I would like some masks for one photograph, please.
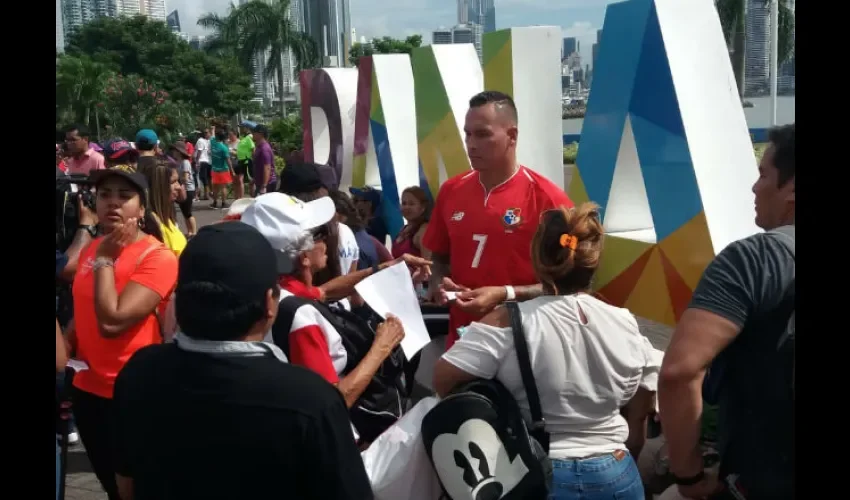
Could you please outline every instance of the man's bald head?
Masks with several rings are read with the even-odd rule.
[[[469,105],[470,109],[477,108],[492,104],[495,111],[498,117],[505,120],[511,125],[516,126],[518,121],[517,111],[515,103],[509,95],[498,91],[484,91],[470,98]]]

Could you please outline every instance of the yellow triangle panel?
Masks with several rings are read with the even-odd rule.
[[[569,188],[567,193],[569,197],[574,204],[577,205],[590,201],[587,191],[581,176],[580,171],[576,166],[573,166],[572,176]]]
[[[659,245],[667,258],[691,290],[695,289],[706,267],[715,256],[704,212],[700,213],[662,240]]]
[[[675,314],[670,299],[663,266],[659,249],[654,248],[642,275],[625,304],[626,308],[635,315],[657,322],[672,326],[676,323]]]
[[[654,246],[653,244],[616,236],[606,235],[604,241],[603,252],[601,258],[600,264],[595,275],[594,282],[594,289],[598,290],[605,286],[631,266],[643,254]],[[577,179],[574,177],[572,183],[574,186]],[[575,200],[570,192],[573,201],[577,204],[580,203]]]

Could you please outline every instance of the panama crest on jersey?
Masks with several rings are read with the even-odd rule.
[[[518,226],[522,221],[521,212],[521,208],[508,208],[503,216],[503,221],[504,225],[508,228],[513,228]]]

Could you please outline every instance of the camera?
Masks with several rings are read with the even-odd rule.
[[[56,199],[56,249],[63,252],[69,247],[80,224],[79,200],[82,200],[83,204],[91,210],[95,210],[95,196],[91,189],[93,184],[86,175],[73,175],[69,176],[57,176],[55,189]]]

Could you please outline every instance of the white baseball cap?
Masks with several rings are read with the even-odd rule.
[[[227,217],[236,216],[241,216],[245,211],[248,207],[254,204],[255,200],[254,198],[240,198],[240,199],[233,201],[230,206],[226,215]]]
[[[328,223],[334,216],[336,212],[334,203],[330,197],[324,197],[306,203],[292,196],[277,192],[257,196],[251,205],[246,208],[241,217],[241,221],[257,229],[269,242],[274,249],[278,251],[278,273],[283,274],[291,272],[294,268],[294,264],[284,252],[290,249],[293,243],[305,232]]]

